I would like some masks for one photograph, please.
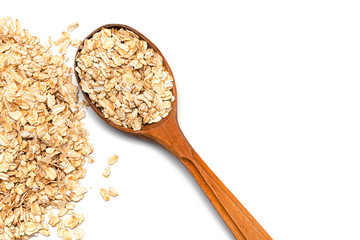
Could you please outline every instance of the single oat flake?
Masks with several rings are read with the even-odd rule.
[[[110,188],[109,186],[109,195],[112,197],[117,197],[119,194],[115,188],[111,186]]]
[[[108,163],[109,165],[113,165],[118,161],[118,157],[119,156],[115,155],[108,158]]]
[[[76,29],[79,25],[77,22],[73,22],[75,23],[70,24],[67,29],[68,32],[71,32]]]
[[[108,167],[106,167],[103,171],[103,173],[102,173],[105,178],[108,178],[110,176],[111,172],[109,165]]]
[[[108,201],[109,201],[110,197],[109,192],[107,189],[103,188],[101,188],[100,191],[100,195],[102,196],[103,200]]]
[[[79,240],[83,239],[85,234],[85,230],[81,229],[78,229],[78,228],[74,230],[74,232],[75,240]]]

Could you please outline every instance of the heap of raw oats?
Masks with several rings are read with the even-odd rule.
[[[85,40],[84,44],[76,59],[77,65],[76,70],[81,80],[80,85],[83,91],[87,93],[92,101],[101,109],[106,118],[119,125],[136,130],[140,130],[143,125],[157,122],[166,117],[171,110],[171,102],[175,100],[172,94],[173,80],[171,75],[164,66],[162,57],[151,48],[149,48],[146,41],[140,40],[136,34],[128,30],[122,29],[110,29],[104,28],[99,32],[95,33],[90,39]]]
[[[64,65],[65,55],[52,55],[51,46],[44,46],[39,43],[39,38],[31,35],[27,30],[21,29],[19,21],[2,18],[0,22],[0,240],[27,239],[38,233],[49,236],[49,225],[58,228],[58,235],[64,239],[72,240],[72,229],[76,228],[84,219],[84,215],[74,213],[74,203],[82,199],[87,191],[78,181],[85,176],[84,163],[94,149],[88,141],[88,134],[81,121],[85,114],[78,100],[78,89],[72,82],[72,69]],[[59,44],[63,53],[71,41],[66,33],[66,39]],[[59,214],[50,214],[49,224],[45,220],[45,215],[52,209],[59,209]],[[83,235],[83,230],[75,230],[75,239],[81,239]],[[66,215],[70,216],[65,220],[60,218]],[[66,46],[61,44],[66,41]]]

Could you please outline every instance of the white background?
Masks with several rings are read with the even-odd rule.
[[[122,23],[137,29],[154,42],[164,54],[173,70],[178,90],[178,118],[185,135],[204,160],[275,240],[360,239],[360,176],[359,171],[360,147],[360,7],[358,1],[305,0],[301,1],[144,1],[76,1],[2,1],[0,11],[1,15],[20,19],[23,26],[45,41],[50,34],[56,40],[69,23],[77,21],[81,26],[72,33],[73,37],[82,39],[97,27],[109,23]],[[82,226],[86,231],[86,239],[214,240],[234,238],[191,176],[178,160],[160,147],[125,135],[107,126],[89,109],[85,125],[90,133],[90,141],[95,145],[95,164],[87,164],[88,173],[82,184],[92,188],[76,209],[87,217]],[[120,196],[106,203],[100,197],[98,188],[111,186],[118,188]],[[101,172],[107,165],[107,157],[117,153],[120,158],[108,180],[102,177]],[[71,50],[69,64],[73,64],[75,50]]]

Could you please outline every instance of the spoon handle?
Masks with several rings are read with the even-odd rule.
[[[192,159],[184,157],[180,159],[196,180],[202,189],[219,213],[234,235],[239,240],[271,240],[271,238],[261,226],[220,180],[197,154],[194,150]]]
[[[231,231],[237,240],[273,240],[262,227],[220,180],[211,170],[199,156],[191,146],[180,129],[176,117],[168,119],[160,126],[152,131],[149,131],[147,135],[175,155],[186,167],[198,183]]]

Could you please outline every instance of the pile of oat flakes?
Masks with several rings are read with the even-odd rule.
[[[74,203],[82,199],[88,190],[79,184],[79,180],[84,177],[86,172],[83,166],[86,160],[93,151],[93,147],[88,141],[88,134],[81,120],[85,115],[82,104],[78,98],[78,89],[72,82],[73,70],[65,64],[67,60],[66,53],[69,45],[78,46],[81,41],[71,39],[69,32],[76,28],[77,23],[70,25],[67,32],[63,32],[61,38],[53,43],[50,38],[47,45],[40,44],[40,39],[31,35],[26,29],[21,29],[19,21],[3,17],[0,21],[0,240],[27,239],[39,233],[48,236],[50,226],[57,228],[57,235],[67,240],[74,239],[82,239],[84,231],[77,228],[84,220],[84,216],[74,212]],[[59,47],[59,55],[52,54],[52,48],[53,44]],[[44,216],[53,209],[60,210],[49,214],[49,222]]]
[[[102,111],[105,117],[118,125],[135,130],[140,130],[144,125],[155,123],[166,117],[171,110],[171,105],[175,98],[172,93],[173,85],[173,79],[171,75],[164,65],[162,57],[151,48],[146,41],[140,39],[138,35],[131,31],[122,28],[118,29],[114,28],[102,28],[99,32],[95,33],[91,38],[85,40],[84,45],[76,58],[77,67],[75,69],[81,80],[80,85],[82,89],[90,98]]]

